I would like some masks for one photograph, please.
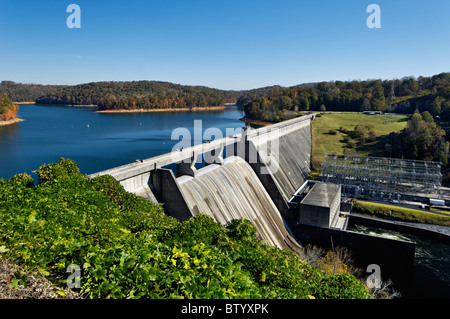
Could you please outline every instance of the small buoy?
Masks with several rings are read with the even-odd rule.
[[[89,124],[86,125],[89,129],[90,125]]]

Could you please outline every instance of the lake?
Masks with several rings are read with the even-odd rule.
[[[208,128],[219,128],[225,137],[227,129],[236,129],[241,127],[245,124],[239,120],[245,115],[237,106],[229,106],[225,110],[186,112],[113,113],[105,114],[96,113],[94,108],[36,105],[21,105],[17,116],[25,120],[19,123],[0,127],[0,178],[8,179],[15,174],[25,172],[30,174],[44,163],[54,163],[61,157],[72,159],[76,161],[81,173],[90,174],[133,162],[137,159],[144,159],[170,152],[178,140],[171,140],[173,130],[180,127],[186,128],[193,134],[195,120],[201,120],[203,131]],[[203,141],[196,140],[191,143],[197,144]]]

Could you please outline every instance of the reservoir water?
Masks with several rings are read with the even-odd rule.
[[[89,174],[133,162],[137,159],[144,159],[169,152],[180,141],[171,139],[173,130],[180,127],[186,128],[190,131],[193,138],[195,120],[201,120],[203,131],[208,128],[219,128],[224,137],[228,129],[237,129],[245,125],[240,119],[245,115],[237,106],[231,106],[222,111],[192,112],[187,111],[169,112],[127,113],[96,113],[93,108],[35,105],[20,105],[18,116],[25,120],[19,123],[0,127],[0,178],[8,179],[15,174],[25,172],[30,174],[44,163],[54,163],[61,157],[74,159],[83,174]],[[192,144],[199,144],[201,140],[192,140]]]

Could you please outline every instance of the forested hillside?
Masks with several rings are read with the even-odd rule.
[[[315,110],[320,111],[388,111],[406,113],[429,111],[433,116],[440,116],[444,120],[450,122],[450,72],[428,77],[408,77],[398,80],[337,81],[310,83],[289,87],[271,86],[249,90],[235,91],[215,89],[202,86],[191,86],[155,81],[103,82],[96,82],[71,86],[25,84],[3,81],[0,85],[0,93],[6,94],[14,101],[34,101],[45,104],[76,105],[98,105],[101,110],[148,108],[185,108],[219,106],[228,103],[235,103],[245,107],[246,118],[269,121],[278,121],[287,118],[290,112]]]
[[[10,99],[6,95],[0,94],[0,121],[8,121],[16,118],[19,107],[17,104],[12,103]]]
[[[66,86],[58,85],[49,85],[31,84],[27,84],[17,83],[10,81],[2,81],[0,84],[0,94],[4,94],[8,96],[12,101],[17,102],[35,102],[36,99],[42,96],[58,90]]]
[[[308,111],[312,110],[321,111],[374,111],[412,113],[417,109],[419,112],[428,111],[434,116],[440,116],[445,121],[450,121],[450,73],[443,73],[429,77],[409,77],[398,80],[375,80],[342,82],[342,81],[316,83],[310,86],[296,86],[273,91],[268,94],[260,94],[249,100],[239,100],[245,108],[247,118],[270,121],[283,120],[290,111]]]
[[[145,81],[133,81],[131,82],[97,82],[67,87],[38,98],[37,97],[36,103],[71,105],[98,105],[100,110],[119,109],[152,108],[156,108],[203,107],[224,105],[225,103],[235,101],[238,93],[225,91],[199,86],[184,86],[167,82]]]

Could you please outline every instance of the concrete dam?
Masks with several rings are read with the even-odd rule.
[[[361,222],[361,218],[351,213],[351,205],[341,198],[341,185],[308,180],[312,147],[311,123],[316,115],[307,115],[257,129],[243,127],[240,133],[200,144],[175,150],[171,152],[93,174],[90,176],[110,175],[120,182],[125,190],[146,198],[152,202],[163,204],[165,213],[180,220],[186,220],[201,213],[207,214],[220,224],[225,225],[234,219],[245,218],[256,227],[257,237],[265,243],[300,254],[301,250],[311,244],[326,250],[333,250],[338,247],[350,248],[354,265],[364,271],[370,266],[376,265],[380,267],[383,279],[391,279],[402,289],[408,289],[413,270],[415,247],[415,242],[373,236],[348,230],[346,226]],[[383,227],[392,227],[382,220]]]
[[[245,218],[256,227],[258,238],[267,244],[298,253],[308,245],[315,245],[327,250],[332,250],[339,246],[349,248],[353,254],[355,267],[365,269],[372,264],[380,265],[384,276],[398,282],[408,282],[414,260],[415,243],[355,233],[346,229],[351,216],[349,205],[341,200],[341,185],[308,180],[312,145],[311,123],[316,115],[308,115],[253,130],[243,126],[241,133],[185,148],[178,149],[169,153],[142,160],[91,175],[111,175],[128,191],[146,198],[155,203],[162,203],[166,214],[181,220],[186,220],[201,213],[211,216],[216,222],[225,225],[234,219]]]
[[[310,122],[314,119],[314,115],[309,115],[253,130],[243,127],[242,133],[165,154],[93,174],[91,176],[108,174],[117,179],[126,190],[147,198],[154,203],[162,203],[167,214],[181,220],[185,220],[200,213],[206,213],[219,223],[225,225],[233,219],[245,218],[253,223],[257,230],[258,238],[270,245],[296,252],[302,247],[291,233],[295,226],[295,221],[289,210],[289,200],[295,192],[306,181],[310,171],[311,139]],[[205,158],[205,166],[200,168],[195,165],[199,157]]]

